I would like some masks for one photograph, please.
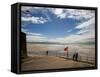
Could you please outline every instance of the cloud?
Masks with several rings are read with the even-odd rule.
[[[66,41],[73,42],[91,42],[95,40],[95,20],[96,19],[92,18],[91,19],[75,27],[75,29],[79,29],[77,33],[75,34],[69,35],[67,38],[66,36],[64,40]]]
[[[53,42],[67,43],[82,43],[91,42],[95,42],[95,20],[96,19],[92,18],[91,19],[83,23],[81,23],[81,24],[76,26],[75,29],[79,29],[78,30],[76,33],[72,34],[69,35],[61,38],[61,37],[49,40]],[[70,32],[73,30],[69,30],[66,32]]]
[[[26,35],[27,41],[28,42],[45,42],[47,39],[44,35],[39,33],[28,32],[26,33],[27,37]]]
[[[29,22],[30,21],[34,24],[43,24],[47,22],[47,20],[45,18],[41,17],[37,17],[31,16],[33,17],[22,17],[21,20],[24,21]]]
[[[42,34],[38,33],[28,32],[25,34],[32,36],[42,36]]]
[[[40,7],[34,7],[22,6],[21,9],[21,20],[27,22],[30,22],[34,24],[43,24],[50,20],[50,18],[47,13],[48,10],[46,8]],[[26,23],[26,24],[27,24],[28,23]]]
[[[74,29],[78,29],[78,31],[76,33],[68,35],[69,36],[54,38],[49,38],[44,35],[40,33],[38,33],[28,32],[28,31],[24,29],[21,31],[24,31],[27,35],[27,41],[30,42],[51,42],[66,43],[82,43],[91,42],[95,42],[95,23],[94,18],[91,18],[91,19],[85,22],[80,24],[81,25],[77,25]],[[71,32],[72,30],[73,29],[69,30],[66,32]]]
[[[91,19],[75,27],[78,29],[81,29],[89,26],[92,25],[95,20],[94,18]]]
[[[75,29],[75,30],[79,30],[76,33],[67,35],[63,37],[55,38],[51,38],[51,39],[40,33],[38,33],[28,32],[28,31],[24,29],[21,31],[26,32],[27,36],[27,40],[33,42],[53,42],[68,43],[73,43],[86,42],[90,41],[89,42],[95,41],[95,14],[93,10],[88,10],[72,9],[67,9],[55,8],[51,8],[35,7],[22,7],[22,11],[24,12],[22,16],[21,20],[27,22],[30,22],[34,24],[43,24],[49,21],[50,19],[51,21],[51,16],[50,18],[51,13],[55,15],[55,17],[59,18],[60,19],[73,19],[83,21],[78,23],[81,23],[79,24],[73,29],[65,31],[67,32],[71,32],[70,33]],[[40,13],[41,16],[37,16],[33,14],[37,14],[37,12]],[[28,23],[24,23],[26,24]]]
[[[72,9],[68,9],[67,12],[70,14],[66,17],[71,18],[73,18],[79,20],[87,20],[93,17],[94,17],[94,11],[88,10],[81,10],[77,9],[79,10]]]
[[[56,8],[49,8],[49,11],[53,14],[57,16],[55,17],[62,19],[66,17],[66,14],[64,13],[64,9]]]
[[[66,17],[66,14],[64,13],[64,9],[56,8],[51,8],[53,9],[49,9],[53,14],[57,16],[57,17],[62,19]]]
[[[86,33],[93,35],[95,35],[95,18],[93,18],[89,20],[75,27],[77,29],[78,29],[80,30],[76,33],[79,34],[88,34]]]
[[[39,23],[37,24],[48,22],[46,21],[51,21],[52,20],[49,14],[51,13],[55,15],[57,18],[61,19],[65,19],[69,18],[82,21],[86,21],[90,19],[95,16],[95,12],[94,14],[95,11],[91,10],[86,10],[78,9],[74,9],[60,8],[51,8],[37,7],[33,7],[23,6],[21,9],[22,13],[22,17],[24,17],[21,19],[25,20],[29,20],[36,24]],[[36,16],[33,15],[35,14],[36,15],[37,14],[40,13],[45,17],[40,16],[42,17]],[[27,16],[28,18],[29,19],[26,18]],[[39,17],[40,20],[38,20]]]
[[[44,42],[46,38],[47,37],[42,36],[38,35],[40,36],[36,35],[34,36],[32,35],[28,35],[26,36],[27,38],[27,42]]]
[[[94,15],[94,11],[88,10],[81,10],[77,9],[79,10],[73,9],[65,9],[53,8],[55,9],[50,9],[52,13],[56,15],[57,17],[61,19],[70,18],[78,20],[86,20],[92,18]]]
[[[78,34],[82,34],[88,32],[88,30],[81,30],[76,33]]]
[[[26,33],[27,42],[43,42],[47,40],[45,36],[43,34],[39,33],[30,32],[26,29],[23,29],[22,27],[21,31],[25,33]]]

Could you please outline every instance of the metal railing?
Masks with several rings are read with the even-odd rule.
[[[29,52],[29,54],[31,54],[41,56],[54,56],[63,58],[68,59],[74,60],[73,59],[73,53],[68,53],[68,54],[56,52],[50,51],[49,50],[47,55],[46,52],[40,53],[42,52]],[[79,54],[78,57],[78,61],[86,63],[95,64],[95,58],[94,57],[84,56],[83,56]]]

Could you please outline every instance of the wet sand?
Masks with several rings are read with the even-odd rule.
[[[93,67],[94,65],[86,63],[80,62],[75,61],[62,58],[58,57],[50,56],[33,56],[35,57],[30,57],[26,59],[24,59],[22,60],[21,69],[22,71],[35,70],[39,70],[52,69],[68,68],[72,68],[85,67]]]

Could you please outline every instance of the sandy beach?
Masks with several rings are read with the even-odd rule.
[[[30,57],[22,60],[21,69],[22,71],[35,70],[39,70],[52,69],[68,68],[72,68],[85,67],[90,67],[94,66],[94,65],[86,63],[80,62],[75,61],[66,59],[60,57],[48,56],[33,56],[35,57]]]

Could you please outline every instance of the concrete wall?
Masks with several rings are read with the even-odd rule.
[[[26,34],[22,32],[21,33],[21,41],[20,39],[21,43],[21,56],[22,58],[26,58],[27,56],[27,52],[26,39]]]

